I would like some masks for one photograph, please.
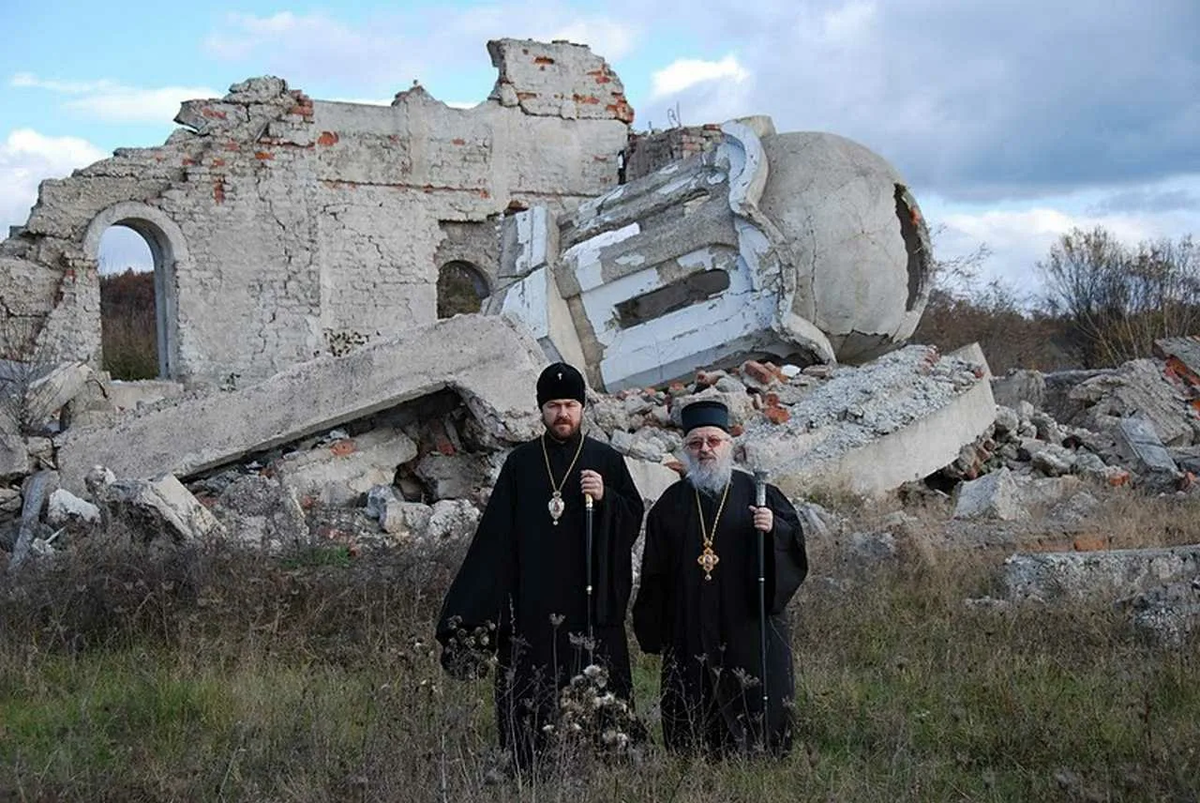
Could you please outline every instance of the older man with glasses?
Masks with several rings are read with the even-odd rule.
[[[796,509],[775,486],[765,485],[764,504],[758,504],[755,479],[734,467],[728,408],[717,400],[700,400],[683,408],[685,478],[668,488],[649,512],[638,595],[634,607],[634,632],[643,651],[662,654],[660,693],[664,742],[670,751],[703,751],[715,756],[760,751],[782,754],[790,748],[794,679],[785,608],[808,572],[803,530]]]

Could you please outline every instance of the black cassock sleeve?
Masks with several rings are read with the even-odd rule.
[[[633,609],[633,624],[635,636],[642,651],[651,654],[658,654],[669,640],[668,625],[668,603],[671,583],[669,550],[659,505],[664,502],[661,498],[652,509],[647,520],[639,583],[639,590]]]
[[[445,598],[437,625],[436,637],[443,646],[442,665],[453,674],[457,674],[452,666],[456,655],[466,647],[455,636],[461,629],[471,634],[478,628],[494,625],[495,629],[488,632],[488,644],[481,651],[490,652],[495,651],[499,634],[509,626],[509,597],[518,580],[514,538],[514,525],[516,506],[515,472],[511,457],[505,462],[463,562]],[[475,644],[473,649],[480,650],[481,645]]]
[[[604,483],[604,497],[595,507],[596,514],[593,549],[596,588],[594,604],[595,622],[596,626],[623,626],[632,589],[632,548],[641,527],[644,505],[641,495],[631,477],[623,458],[614,451],[609,451],[606,465],[600,470]]]
[[[782,612],[807,575],[808,569],[805,541],[802,524],[795,508],[775,486],[767,485],[767,505],[774,513],[774,526],[768,537],[764,556],[766,572],[766,598],[769,606],[768,615],[775,615]]]

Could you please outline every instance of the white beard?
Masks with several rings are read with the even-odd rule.
[[[703,465],[698,458],[685,451],[683,455],[683,463],[686,470],[686,479],[699,491],[714,496],[721,494],[729,483],[731,478],[733,467],[732,455],[727,455],[708,465]]]

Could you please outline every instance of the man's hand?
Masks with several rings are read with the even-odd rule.
[[[773,511],[768,507],[762,507],[750,506],[753,516],[753,523],[756,530],[766,533],[769,533],[773,528]]]
[[[581,485],[584,493],[590,495],[595,502],[599,502],[603,498],[604,492],[604,486],[603,479],[599,473],[593,470],[587,469],[581,470]]]

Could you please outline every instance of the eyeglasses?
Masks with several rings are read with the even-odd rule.
[[[685,448],[691,451],[698,451],[707,445],[710,450],[716,450],[723,444],[729,442],[730,439],[717,436],[710,436],[706,438],[696,438],[687,440],[684,444]]]

